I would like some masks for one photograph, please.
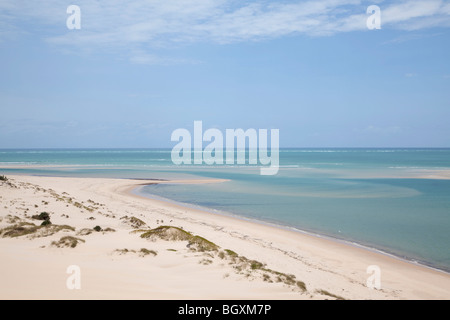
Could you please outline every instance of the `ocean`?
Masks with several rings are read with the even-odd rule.
[[[205,165],[177,166],[172,163],[169,149],[102,149],[0,150],[0,174],[26,174],[50,176],[131,178],[142,179],[213,178],[228,179],[222,183],[203,185],[162,184],[144,186],[137,192],[151,198],[161,198],[196,207],[221,214],[228,214],[338,239],[367,247],[446,271],[450,271],[450,180],[427,178],[450,170],[450,149],[280,149],[280,170],[276,176],[260,176],[258,167],[249,165],[209,166]]]

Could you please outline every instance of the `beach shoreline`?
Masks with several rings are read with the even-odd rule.
[[[324,292],[348,299],[450,299],[450,275],[444,271],[438,270],[357,245],[353,245],[324,237],[248,220],[219,214],[214,214],[168,202],[147,198],[133,193],[134,189],[147,183],[142,180],[91,178],[71,178],[20,176],[9,176],[18,183],[52,190],[60,196],[64,191],[76,199],[85,199],[90,196],[92,201],[105,203],[111,212],[132,213],[154,227],[165,225],[173,225],[205,238],[223,248],[267,265],[266,269],[293,275],[306,284],[307,292],[299,292],[282,283],[273,283],[259,279],[257,275],[247,276],[238,273],[224,278],[211,275],[212,279],[227,287],[230,291],[219,297],[236,298],[235,288],[241,288],[240,297],[261,299],[323,299],[330,298]],[[130,230],[119,230],[123,226],[118,220],[119,214],[108,213],[116,218],[104,216],[105,212],[93,212],[92,216],[106,225],[110,225],[120,231],[107,236],[118,238],[118,234],[130,244],[136,242],[143,246],[147,241],[130,234]],[[382,280],[381,290],[368,289],[366,282],[369,276],[367,268],[374,265],[380,267]],[[209,285],[205,284],[195,290],[180,296],[194,299],[218,298],[216,294],[211,296]],[[109,254],[100,253],[99,266],[111,264],[111,244],[101,242],[102,238],[97,240],[95,248],[103,247]],[[217,258],[211,258],[214,272],[229,274],[236,271]],[[72,224],[79,230],[87,225],[85,213],[80,213],[70,207],[71,216],[77,216]],[[43,250],[36,250],[33,245],[33,241],[22,240],[21,245],[31,250],[30,259],[40,261]],[[163,289],[159,289],[157,297],[163,296],[172,299],[180,298],[175,289],[169,285]],[[15,270],[12,256],[5,254],[5,241],[9,243],[10,239],[0,239],[2,260],[8,258],[11,262],[11,270]],[[77,248],[72,252],[68,249],[64,249],[64,257],[70,256],[74,251],[83,256],[94,255],[89,249]],[[134,263],[128,262],[130,270],[122,275],[121,281],[129,284],[135,267]],[[193,279],[200,280],[195,277],[200,269],[211,267],[200,265],[197,261],[190,272]],[[168,280],[172,275],[170,268],[158,267],[162,278]],[[134,283],[133,291],[146,292],[152,285],[139,284]],[[166,253],[155,256],[155,261],[160,258],[162,265],[166,265],[165,259],[175,259]],[[169,244],[165,241],[150,242],[155,249]],[[32,208],[30,198],[23,194],[20,201]],[[4,286],[0,296],[8,298],[8,286]],[[188,258],[178,257],[177,265],[183,266]],[[90,239],[88,235],[80,247],[89,247]],[[9,190],[11,198],[18,197],[16,190]],[[181,246],[180,253],[186,247],[177,242],[169,245]],[[49,211],[56,212],[61,204],[55,203],[55,208]],[[7,194],[2,193],[2,202],[6,202]],[[216,183],[221,181],[205,180],[200,182]],[[186,181],[182,183],[199,183],[199,180]],[[83,298],[90,299],[90,294],[84,292]],[[61,287],[64,296],[71,295]],[[139,298],[156,298],[151,295],[146,295]],[[47,249],[44,255],[52,254]],[[257,283],[258,290],[254,290]],[[148,276],[144,269],[143,274]]]
[[[207,182],[200,180],[186,180],[180,181],[174,180],[172,181],[168,180],[160,183],[159,181],[151,182],[136,186],[131,187],[125,191],[125,194],[136,196],[146,199],[163,203],[171,204],[181,208],[186,208],[199,211],[208,214],[223,216],[240,221],[245,221],[256,224],[283,230],[330,241],[336,242],[346,246],[354,247],[369,251],[374,253],[379,254],[408,263],[446,274],[450,276],[450,272],[427,263],[426,261],[418,261],[397,255],[386,250],[380,249],[370,245],[331,236],[323,233],[315,232],[275,222],[261,220],[259,219],[247,217],[228,212],[202,206],[185,203],[151,194],[143,195],[139,189],[148,185],[163,184],[174,184],[181,183],[185,184],[208,183],[220,183],[226,181],[219,179],[210,179],[212,180]]]

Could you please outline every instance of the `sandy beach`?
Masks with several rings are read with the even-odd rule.
[[[73,178],[22,176],[8,176],[8,181],[0,181],[0,299],[302,299],[450,299],[450,278],[449,274],[359,247],[329,239],[229,216],[210,213],[162,201],[141,197],[132,192],[137,186],[158,181],[92,178]],[[381,272],[380,289],[368,288],[368,266],[377,266]],[[78,266],[80,271],[80,288],[70,288],[67,283],[72,274],[67,272],[69,266]],[[218,180],[178,181],[178,183],[222,183]],[[51,224],[41,227],[42,212],[48,213]]]

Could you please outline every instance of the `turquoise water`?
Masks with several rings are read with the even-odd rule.
[[[445,270],[450,271],[450,180],[417,179],[422,175],[443,170],[450,170],[450,149],[285,149],[280,151],[280,170],[277,176],[261,176],[257,167],[245,166],[174,166],[170,159],[170,150],[116,150],[0,150],[0,174],[27,174],[88,177],[141,178],[169,179],[179,177],[191,178],[196,176],[229,179],[225,183],[202,185],[184,185],[170,184],[146,186],[139,191],[144,195],[160,197],[246,217],[318,233],[361,244]],[[22,165],[35,165],[43,167],[18,167]]]

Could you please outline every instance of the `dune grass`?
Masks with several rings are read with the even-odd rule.
[[[148,230],[140,230],[137,232],[142,232],[141,238],[152,239],[160,239],[168,241],[188,241],[188,247],[192,250],[203,252],[210,251],[217,251],[219,247],[215,244],[208,240],[204,238],[190,233],[180,228],[171,226],[161,226],[154,229]]]
[[[64,247],[75,248],[80,242],[84,243],[86,241],[85,240],[71,236],[64,236],[58,241],[54,241],[50,244],[58,248],[66,248]]]
[[[330,296],[331,297],[336,299],[337,300],[346,300],[346,299],[342,297],[331,293],[325,290],[316,290],[316,292],[322,295]]]
[[[132,228],[137,229],[141,228],[146,226],[146,223],[137,217],[131,216],[132,217],[124,216],[120,218],[125,223],[131,226]]]
[[[287,274],[276,271],[266,268],[265,264],[256,260],[252,260],[240,255],[229,249],[220,250],[219,246],[204,238],[193,234],[180,228],[172,226],[160,226],[156,228],[148,230],[143,229],[139,230],[134,230],[133,233],[140,233],[141,238],[152,240],[160,239],[168,241],[188,241],[188,247],[192,250],[199,252],[205,252],[208,256],[213,257],[215,253],[219,259],[223,260],[227,259],[237,273],[249,276],[253,275],[261,277],[263,281],[283,283],[296,288],[303,292],[307,292],[306,284],[302,281],[297,280],[295,275]],[[199,262],[206,265],[213,261],[209,259],[204,259]]]
[[[24,236],[29,236],[33,238],[40,237],[45,237],[50,236],[61,231],[75,231],[75,228],[65,225],[51,225],[53,224],[36,226],[35,224],[27,222],[20,222],[20,223],[0,229],[0,237],[10,237],[12,238]]]

